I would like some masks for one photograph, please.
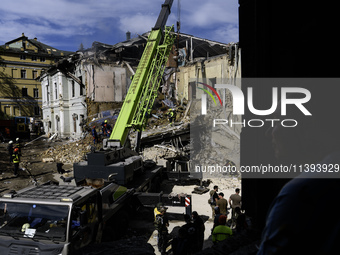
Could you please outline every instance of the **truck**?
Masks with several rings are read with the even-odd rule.
[[[139,192],[132,188],[130,189],[112,182],[101,179],[86,179],[76,185],[61,184],[51,181],[41,185],[28,187],[17,192],[12,191],[3,195],[0,199],[0,254],[20,254],[60,255],[75,254],[80,250],[91,244],[111,241],[119,239],[127,229],[130,213],[135,211],[142,205],[154,205],[161,203],[165,205],[182,206],[191,201],[191,195],[181,198],[175,197],[171,198],[168,194],[158,193],[148,193],[142,192],[145,183],[138,188]]]
[[[7,193],[0,199],[0,254],[44,254],[48,255],[59,254],[73,254],[81,248],[95,242],[110,241],[109,236],[112,240],[121,231],[126,227],[127,215],[125,211],[133,198],[133,191],[114,183],[101,183],[99,187],[95,188],[87,185],[57,185],[52,182],[42,185],[29,187],[20,191]]]
[[[174,0],[165,0],[156,24],[149,35],[147,43],[110,138],[103,140],[103,149],[87,154],[87,161],[78,162],[73,165],[74,180],[76,185],[69,184],[67,178],[63,177],[64,183],[57,184],[53,182],[31,187],[15,192],[9,192],[0,198],[0,251],[6,254],[73,254],[80,249],[90,244],[106,241],[105,237],[114,237],[127,223],[127,214],[141,205],[152,207],[158,204],[186,207],[186,213],[191,214],[191,196],[170,196],[161,192],[157,193],[151,193],[159,190],[162,178],[162,167],[150,161],[143,161],[138,152],[138,146],[133,149],[129,147],[128,133],[132,128],[138,131],[140,140],[142,130],[145,126],[159,87],[170,50],[174,43],[175,37],[172,32],[173,28],[164,27]]]
[[[30,118],[28,117],[21,116],[19,117],[14,117],[10,119],[2,120],[0,120],[0,133],[3,135],[0,135],[0,139],[3,141],[14,139],[18,137],[21,138],[30,138],[30,128],[29,130]]]

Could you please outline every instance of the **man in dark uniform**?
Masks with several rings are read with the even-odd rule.
[[[18,176],[18,172],[20,160],[19,152],[19,148],[15,148],[13,152],[12,159],[13,159],[14,169],[14,175],[17,176]]]
[[[155,226],[158,231],[158,248],[161,253],[162,254],[166,254],[166,249],[168,245],[168,230],[169,222],[167,216],[165,215],[167,207],[162,207],[158,210],[159,212],[156,216],[155,222]]]
[[[192,214],[192,219],[194,224],[195,224],[197,232],[198,241],[198,245],[197,250],[200,251],[203,249],[204,235],[205,230],[205,226],[203,221],[201,217],[200,217],[196,211],[193,211]]]

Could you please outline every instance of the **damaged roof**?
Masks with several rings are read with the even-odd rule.
[[[91,48],[84,51],[93,52],[103,51],[113,53],[112,57],[115,57],[120,60],[133,60],[140,59],[147,41],[147,38],[150,32],[147,32],[142,35],[138,35],[138,37],[132,38],[116,44],[112,45],[96,42],[93,43]],[[191,47],[192,42],[193,51],[193,58],[210,57],[226,54],[230,51],[230,47],[233,43],[226,44],[206,39],[199,38],[194,36],[182,33],[179,33],[179,39],[178,46],[181,50],[181,48]]]
[[[191,41],[192,39],[193,49],[194,49],[193,54],[193,58],[207,57],[207,52],[209,57],[211,57],[221,55],[228,53],[231,43],[226,44],[210,40],[197,37],[196,37],[192,35],[181,33],[179,33],[179,40],[178,44],[179,44],[178,48],[186,48],[187,44],[190,48]]]

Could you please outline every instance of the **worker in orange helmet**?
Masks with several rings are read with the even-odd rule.
[[[19,152],[19,148],[15,148],[13,151],[12,160],[13,158],[14,170],[14,174],[16,178],[18,176],[18,172],[20,160]]]

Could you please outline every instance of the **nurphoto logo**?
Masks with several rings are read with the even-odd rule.
[[[312,115],[304,105],[305,104],[310,101],[311,97],[310,91],[304,88],[298,87],[282,87],[280,91],[281,98],[278,97],[278,87],[272,87],[272,103],[270,109],[255,109],[253,101],[253,87],[247,87],[247,106],[249,111],[253,114],[259,116],[268,116],[277,111],[279,105],[280,103],[280,116],[287,116],[287,105],[293,105],[306,116],[310,116]],[[294,119],[279,119],[270,118],[266,119],[256,119],[244,120],[241,122],[233,122],[232,120],[222,119],[213,119],[213,127],[223,124],[228,124],[232,127],[234,125],[239,125],[253,127],[262,127],[266,121],[267,122],[271,123],[272,128],[276,122],[280,122],[283,127],[295,127],[299,123]],[[215,84],[215,89],[226,89],[230,91],[233,101],[233,115],[244,115],[245,109],[245,97],[241,89],[235,85],[225,84]],[[201,99],[201,115],[207,115],[207,94],[211,97],[215,105],[218,105],[212,93],[216,96],[222,108],[225,104],[224,100],[222,101],[220,96],[216,90],[211,86],[202,82],[198,82],[198,84],[202,84],[205,88],[196,87],[206,92],[206,94],[202,94]],[[293,95],[293,98],[289,98],[288,95]],[[299,99],[295,97],[299,95]],[[213,92],[211,93],[208,89],[209,89]]]

